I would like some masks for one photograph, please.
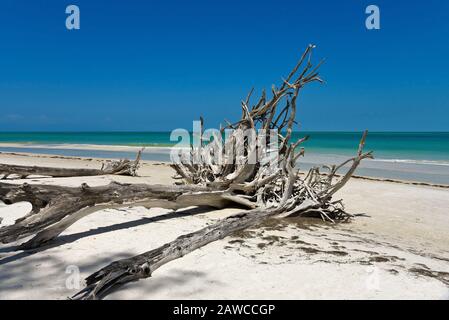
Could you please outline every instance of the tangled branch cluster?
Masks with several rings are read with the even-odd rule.
[[[332,201],[332,197],[347,181],[354,172],[362,159],[373,157],[371,152],[363,153],[367,131],[363,134],[356,156],[339,165],[321,167],[325,172],[316,167],[310,169],[306,175],[300,174],[298,160],[304,153],[304,148],[300,148],[301,144],[308,139],[308,136],[292,142],[292,134],[296,123],[297,101],[300,90],[306,85],[313,82],[323,82],[319,75],[319,68],[323,61],[313,67],[312,61],[313,45],[309,45],[296,65],[278,88],[273,85],[270,99],[264,90],[261,96],[252,106],[250,102],[253,89],[241,103],[242,113],[241,119],[235,123],[227,122],[227,125],[221,128],[221,135],[227,128],[231,132],[223,143],[221,136],[215,135],[213,140],[205,144],[203,140],[203,122],[201,118],[201,134],[199,146],[192,146],[188,155],[180,155],[180,160],[172,165],[178,174],[177,178],[183,179],[186,183],[205,185],[222,191],[235,201],[252,208],[263,208],[277,210],[287,215],[292,214],[317,213],[324,219],[331,220],[347,217],[341,201]],[[345,174],[338,176],[338,171],[347,165],[351,165]],[[272,145],[278,148],[272,149]],[[272,134],[275,129],[276,135]]]

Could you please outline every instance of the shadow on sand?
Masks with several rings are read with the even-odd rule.
[[[46,245],[39,248],[20,252],[16,254],[3,257],[0,256],[0,265],[2,265],[16,261],[28,256],[59,246],[77,241],[77,240],[88,237],[102,234],[119,230],[127,229],[155,222],[159,222],[176,218],[200,214],[210,211],[212,209],[208,207],[196,207],[181,211],[171,212],[153,217],[149,218],[143,218],[131,221],[93,229],[72,234],[64,235],[58,237]],[[0,254],[14,252],[19,250],[19,245],[16,245],[0,248]]]

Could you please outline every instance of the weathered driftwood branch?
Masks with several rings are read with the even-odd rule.
[[[253,225],[262,219],[274,214],[274,212],[264,210],[256,209],[237,214],[224,219],[217,223],[194,232],[180,236],[175,240],[160,247],[155,249],[128,259],[125,259],[114,262],[91,275],[86,280],[86,287],[72,298],[75,299],[101,299],[113,289],[125,283],[149,277],[151,276],[153,272],[161,266],[171,261],[179,258],[211,242],[221,239],[234,232]]]
[[[85,168],[65,168],[47,167],[0,164],[0,179],[6,179],[11,176],[15,176],[22,179],[32,175],[56,177],[65,177],[86,176],[109,175],[109,174],[116,175],[124,175],[135,176],[139,166],[142,150],[139,151],[135,160],[133,161],[126,159],[115,161],[107,162],[103,164],[101,169]]]
[[[0,184],[0,197],[6,205],[28,200],[32,205],[32,211],[24,217],[18,220],[13,225],[0,228],[0,243],[9,243],[31,235],[36,234],[32,239],[21,245],[18,249],[29,249],[37,247],[53,239],[75,222],[84,217],[101,209],[128,206],[143,206],[148,208],[155,207],[171,209],[178,209],[193,206],[208,206],[216,208],[223,208],[233,202],[233,196],[227,191],[214,191],[207,187],[191,185],[185,186],[174,186],[135,184],[122,184],[113,182],[106,186],[90,187],[85,183],[79,188],[43,185],[34,185],[26,184],[20,185]]]
[[[171,165],[186,185],[174,186],[123,185],[114,183],[107,186],[89,188],[86,184],[78,188],[30,185],[16,186],[0,184],[0,199],[8,204],[18,201],[30,201],[33,206],[32,212],[14,225],[0,229],[0,242],[10,242],[29,235],[36,236],[22,245],[22,249],[35,247],[52,239],[74,222],[99,209],[112,206],[144,205],[148,207],[161,207],[175,209],[188,206],[210,206],[220,208],[235,204],[251,209],[190,234],[182,236],[163,246],[133,258],[117,261],[88,277],[87,286],[77,297],[85,299],[100,298],[113,288],[126,282],[146,277],[159,267],[210,242],[224,237],[235,231],[257,224],[272,215],[315,215],[332,222],[350,217],[345,211],[341,200],[336,201],[331,198],[349,180],[362,159],[373,157],[371,153],[363,153],[367,131],[363,134],[356,156],[341,164],[323,168],[327,171],[322,173],[319,168],[313,168],[305,175],[299,174],[297,161],[304,151],[300,146],[307,138],[291,141],[296,118],[298,93],[307,83],[322,82],[318,75],[319,64],[313,68],[311,57],[314,46],[310,45],[305,51],[298,63],[278,88],[273,86],[270,99],[264,91],[260,98],[251,106],[250,100],[253,90],[241,104],[242,114],[240,121],[228,124],[218,133],[214,133],[212,141],[205,142],[202,118],[199,145],[192,146],[189,152],[179,154],[179,160]],[[223,143],[220,138],[227,128],[232,130]],[[342,176],[337,173],[346,166],[350,167]]]

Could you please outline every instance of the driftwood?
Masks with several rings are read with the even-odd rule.
[[[131,258],[117,261],[100,270],[89,276],[86,280],[86,287],[72,298],[74,299],[100,299],[106,295],[113,289],[122,284],[151,276],[153,272],[161,266],[171,261],[179,258],[209,243],[223,238],[232,233],[253,225],[274,214],[276,212],[257,209],[235,214],[212,225],[199,230],[195,232],[180,236],[175,240],[151,251],[141,254]]]
[[[51,167],[29,166],[14,165],[4,164],[0,164],[0,179],[6,179],[11,176],[15,176],[16,178],[23,179],[32,175],[56,177],[65,177],[86,176],[109,175],[109,174],[116,175],[124,175],[135,176],[139,166],[142,150],[139,151],[135,160],[131,161],[127,159],[116,161],[107,162],[103,164],[101,169],[85,168],[61,168]]]
[[[21,245],[19,249],[30,249],[35,248],[57,237],[61,232],[80,219],[92,213],[102,209],[129,206],[143,206],[149,208],[154,207],[172,209],[178,209],[193,206],[207,206],[215,208],[222,208],[228,206],[233,201],[233,197],[225,191],[218,192],[206,187],[193,185],[181,186],[150,185],[142,184],[124,184],[113,182],[106,186],[90,187],[85,183],[79,188],[44,185],[34,185],[26,184],[20,185],[0,184],[0,196],[6,205],[24,201],[32,203],[32,211],[26,216],[18,220],[13,225],[0,228],[0,242],[9,243],[31,235],[36,234],[32,239]]]
[[[331,173],[324,176],[328,187],[318,193],[314,187],[310,187],[307,183],[302,187],[310,193],[310,198],[306,198],[299,203],[294,195],[295,183],[300,179],[297,173],[293,173],[292,167],[278,206],[262,209],[255,209],[238,213],[197,231],[183,235],[168,243],[155,249],[133,257],[116,261],[103,268],[86,278],[86,287],[74,296],[73,299],[101,299],[114,289],[125,283],[151,277],[153,272],[161,266],[171,261],[179,258],[209,243],[226,237],[237,231],[259,224],[268,217],[277,215],[288,216],[293,214],[304,215],[317,215],[332,222],[336,219],[346,219],[352,215],[345,212],[341,200],[329,201],[332,195],[345,184],[347,180],[362,159],[371,157],[371,153],[362,153],[364,142],[366,135],[366,131],[362,138],[357,156],[352,159],[352,165],[345,175],[340,178],[339,182],[332,184],[332,180],[338,167],[333,167]],[[314,181],[319,171],[315,168],[310,171],[306,177],[308,181]],[[327,202],[320,199],[327,199]],[[295,203],[292,208],[292,202]]]
[[[217,208],[238,205],[250,210],[239,213],[195,232],[181,236],[169,243],[135,257],[114,262],[87,278],[87,287],[74,297],[84,299],[102,298],[112,289],[126,282],[148,277],[159,267],[213,241],[227,236],[236,231],[258,224],[269,216],[314,215],[333,223],[340,220],[346,220],[352,216],[345,211],[342,200],[332,200],[335,193],[345,185],[363,159],[372,157],[372,153],[363,151],[367,133],[363,133],[356,155],[352,158],[339,165],[312,168],[305,175],[298,172],[298,160],[305,150],[299,146],[309,137],[302,138],[297,141],[291,141],[293,129],[296,123],[297,100],[300,89],[310,82],[322,82],[318,75],[318,69],[321,64],[312,66],[311,59],[314,46],[309,46],[293,69],[278,88],[273,86],[270,99],[264,91],[254,105],[250,103],[252,91],[241,104],[242,114],[241,119],[234,123],[229,123],[213,136],[212,142],[205,137],[202,118],[198,144],[193,145],[188,152],[181,152],[171,165],[184,185],[171,186],[124,184],[113,183],[100,187],[90,187],[86,185],[76,188],[36,185],[14,185],[0,184],[0,199],[9,204],[20,201],[29,201],[33,206],[32,212],[12,225],[0,229],[0,242],[7,243],[31,235],[36,236],[22,245],[21,249],[33,248],[51,240],[76,221],[100,209],[111,207],[139,205],[175,209],[190,206],[209,206]],[[220,138],[227,130],[231,132],[223,142]],[[339,172],[346,168],[345,174]]]

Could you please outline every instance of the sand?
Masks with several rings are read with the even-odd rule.
[[[332,225],[315,220],[293,218],[287,219],[272,219],[260,226],[210,244],[180,259],[173,261],[157,270],[151,278],[128,284],[109,295],[107,299],[449,299],[449,189],[445,188],[359,179],[354,179],[336,196],[343,198],[349,212],[363,214],[347,224]],[[65,299],[83,287],[82,279],[114,260],[142,253],[170,241],[184,233],[196,230],[216,220],[234,213],[239,209],[207,211],[196,208],[189,208],[175,213],[169,210],[137,208],[103,210],[85,218],[70,227],[52,245],[30,252],[14,251],[16,244],[0,245],[0,299]],[[145,160],[137,178],[116,176],[62,178],[34,178],[26,182],[78,186],[83,182],[93,185],[102,185],[114,180],[123,182],[172,183],[172,170],[166,165]],[[99,160],[53,156],[0,154],[0,163],[72,167],[100,167]],[[3,225],[11,224],[29,209],[29,203],[19,203],[8,207],[0,205],[0,217],[4,218]],[[11,179],[10,183],[18,183],[23,181]]]
[[[437,161],[402,159],[383,159],[376,156],[375,159],[365,159],[359,166],[357,170],[358,175],[388,179],[444,185],[449,185],[449,164],[445,161]],[[25,143],[0,143],[0,150],[5,152],[30,153],[34,154],[38,153],[65,156],[89,157],[102,158],[133,158],[142,147],[138,146],[104,145],[82,144],[47,144]],[[312,151],[307,153],[301,159],[300,164],[302,170],[307,170],[314,166],[326,164],[326,165],[339,164],[345,161],[349,155],[336,154],[330,153],[317,153]],[[142,159],[152,161],[170,161],[170,157],[171,147],[157,146],[147,146],[142,153]]]

